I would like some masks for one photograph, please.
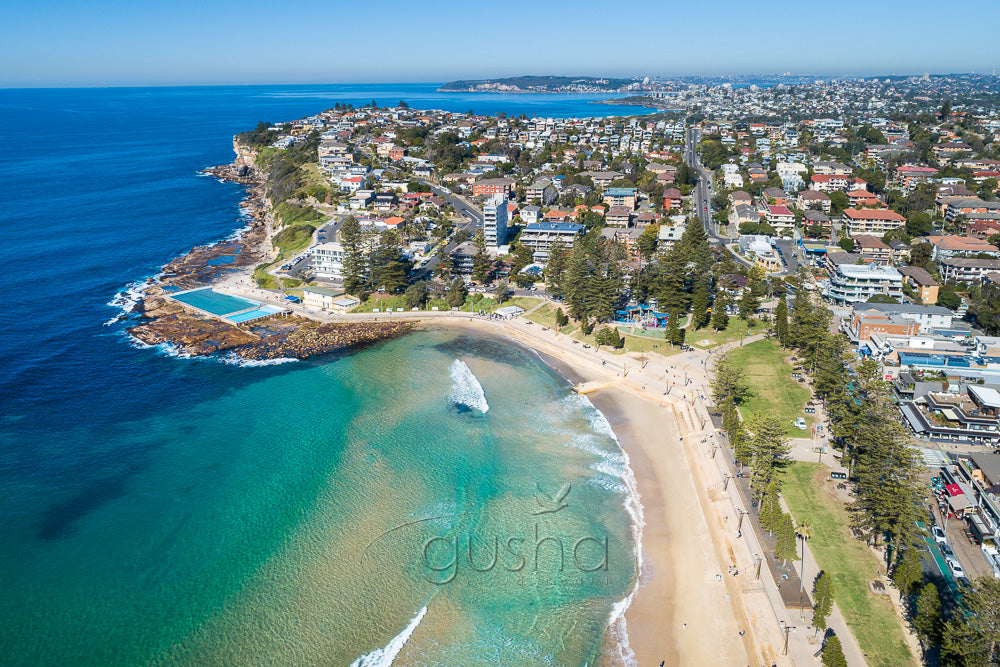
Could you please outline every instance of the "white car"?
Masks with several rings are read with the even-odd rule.
[[[954,577],[958,578],[961,577],[965,577],[965,572],[961,565],[957,559],[949,559],[945,562],[947,562],[949,568]]]
[[[948,540],[944,531],[940,526],[934,525],[931,529],[931,534],[933,538],[937,544],[947,544]]]
[[[806,420],[802,417],[800,417],[795,420],[794,424],[798,429],[803,430],[807,430]]]

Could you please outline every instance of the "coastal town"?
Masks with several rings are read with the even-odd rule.
[[[242,239],[198,250],[172,264],[145,296],[131,334],[146,344],[173,343],[192,354],[234,353],[248,359],[300,358],[349,349],[399,335],[421,323],[470,322],[587,369],[576,391],[598,394],[611,384],[672,409],[708,505],[731,502],[711,536],[742,580],[726,583],[748,620],[739,627],[748,655],[777,664],[986,664],[1000,637],[985,612],[1000,603],[1000,195],[1000,86],[995,76],[835,80],[767,87],[673,83],[648,94],[678,108],[629,117],[535,118],[410,109],[407,104],[333,107],[310,117],[260,126],[233,138],[237,161],[211,173],[249,186],[251,225]]]

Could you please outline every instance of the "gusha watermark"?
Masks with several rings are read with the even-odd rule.
[[[559,572],[565,571],[568,564],[580,572],[589,573],[609,570],[609,537],[582,536],[567,544],[562,537],[543,534],[536,519],[528,537],[508,536],[504,539],[497,535],[488,538],[435,536],[425,541],[422,550],[423,563],[428,572],[426,578],[432,583],[439,585],[452,583],[464,569],[474,573],[487,573],[500,567],[509,572],[538,571],[541,562],[556,565]],[[535,497],[538,508],[532,515],[555,514],[568,507],[567,497],[572,487],[567,483],[555,494],[550,496],[539,490]],[[504,546],[501,554],[501,541]]]

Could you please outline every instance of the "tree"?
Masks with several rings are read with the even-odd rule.
[[[580,320],[581,332],[585,335],[589,335],[593,329],[593,325],[589,320],[586,313],[582,313]]]
[[[852,238],[846,237],[839,240],[838,245],[846,252],[852,252],[855,246],[855,242]]]
[[[545,269],[545,278],[547,286],[547,291],[555,297],[560,298],[565,295],[564,281],[567,265],[568,256],[567,249],[560,243],[554,243],[550,249],[548,262]]]
[[[372,271],[372,280],[376,287],[382,288],[389,292],[400,292],[407,286],[411,263],[403,257],[400,248],[400,240],[397,231],[389,229],[380,234],[378,244],[371,257]]]
[[[465,304],[467,299],[468,293],[465,283],[462,279],[456,277],[449,285],[446,295],[446,301],[450,307],[459,307]]]
[[[367,263],[362,242],[362,236],[359,223],[354,216],[349,216],[343,222],[340,232],[340,242],[343,248],[342,271],[345,292],[358,297],[363,293],[368,283],[367,272]]]
[[[910,548],[903,551],[893,570],[891,577],[894,584],[903,596],[907,596],[913,593],[916,587],[922,580],[922,574],[920,562],[915,549]]]
[[[777,306],[775,310],[774,321],[776,334],[779,341],[784,348],[788,341],[788,313],[787,304],[784,293],[780,298]]]
[[[942,620],[942,606],[937,587],[930,581],[924,586],[916,603],[916,611],[913,621],[913,626],[924,645],[935,645],[940,643],[943,629]]]
[[[694,291],[692,302],[692,317],[694,329],[698,329],[702,328],[708,324],[710,320],[710,313],[708,312],[710,299],[710,289],[705,280],[701,280]]]
[[[428,299],[429,291],[427,281],[421,280],[410,285],[406,290],[404,296],[404,302],[407,308],[420,308],[424,306]]]
[[[785,563],[790,560],[796,560],[798,555],[796,548],[796,536],[794,524],[791,516],[786,513],[782,513],[776,532],[776,536],[775,557],[781,560]]]
[[[815,581],[813,592],[814,596],[813,617],[813,625],[820,630],[825,630],[827,627],[827,618],[831,612],[835,599],[835,592],[832,577],[825,570],[820,572]]]
[[[743,369],[737,366],[724,355],[717,358],[711,383],[713,400],[717,406],[722,406],[728,403],[737,405],[741,404],[754,395],[754,393]]]
[[[781,509],[779,487],[777,480],[771,480],[767,487],[760,504],[759,519],[761,526],[768,531],[773,532],[779,528],[783,513]]]
[[[665,339],[673,345],[683,345],[685,338],[685,330],[680,328],[680,320],[682,316],[680,310],[675,310],[669,314],[668,325],[665,334]]]
[[[568,316],[565,314],[561,308],[557,309],[554,317],[556,325],[560,328],[564,327],[568,324],[569,320]]]
[[[729,317],[726,309],[730,305],[731,301],[727,292],[723,290],[719,290],[716,295],[711,318],[711,326],[717,331],[725,330],[728,326]]]
[[[739,315],[740,319],[747,320],[753,315],[760,306],[760,302],[759,297],[755,296],[752,289],[745,289],[738,305],[739,309]]]
[[[595,340],[600,345],[606,345],[618,349],[624,346],[624,341],[616,327],[604,327],[597,333]]]
[[[958,614],[946,626],[942,643],[942,663],[947,664],[986,665],[995,664],[995,658],[1000,640],[1000,580],[991,576],[979,577],[962,591],[968,614],[964,615]],[[951,656],[960,656],[962,661],[954,660]]]
[[[746,422],[746,428],[750,436],[750,446],[752,453],[750,464],[751,470],[751,487],[755,497],[760,498],[790,450],[786,434],[786,426],[780,419],[769,413],[756,411]]]
[[[841,191],[834,191],[829,194],[831,205],[831,214],[834,218],[840,216],[844,210],[850,207],[850,202],[847,194]]]
[[[506,282],[501,281],[497,283],[494,289],[494,294],[497,304],[501,304],[510,297],[510,291]]]
[[[848,663],[844,654],[841,642],[836,635],[832,635],[827,641],[823,648],[822,657],[822,663],[823,667],[847,667]]]

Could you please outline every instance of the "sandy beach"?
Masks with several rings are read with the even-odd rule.
[[[668,387],[669,358],[654,359],[642,370],[634,360],[604,352],[585,350],[542,328],[519,321],[498,321],[461,318],[440,318],[424,324],[429,327],[448,326],[498,335],[534,350],[573,383],[611,384],[588,395],[594,405],[606,415],[630,460],[644,512],[642,532],[642,567],[638,588],[625,616],[628,643],[637,665],[754,664],[770,652],[755,650],[738,589],[728,574],[731,559],[717,519],[702,506],[708,500],[703,486],[699,491],[701,472],[693,470],[677,426],[690,424],[678,414],[670,396],[661,396]],[[622,376],[623,364],[634,366],[627,376]]]

